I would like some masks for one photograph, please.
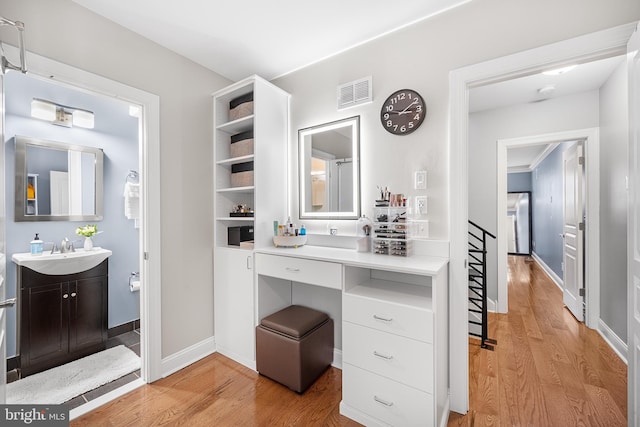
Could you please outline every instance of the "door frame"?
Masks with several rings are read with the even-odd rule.
[[[463,414],[468,411],[469,398],[468,359],[467,287],[468,173],[469,89],[480,86],[520,77],[577,62],[587,62],[606,57],[626,54],[626,45],[637,24],[630,23],[495,59],[450,71],[449,79],[449,190],[450,284],[450,380],[451,410]]]
[[[158,184],[160,180],[160,102],[159,96],[89,72],[27,51],[26,58],[29,74],[78,90],[118,99],[141,107],[139,154],[140,183],[142,188],[141,206],[140,249],[139,258],[141,286],[140,294],[141,348],[141,374],[144,382],[149,383],[162,378],[161,327],[161,253],[160,188]],[[17,48],[10,46],[4,46],[5,51],[10,55],[18,54]],[[95,408],[87,408],[87,411],[74,411],[71,416],[76,416]]]
[[[598,327],[600,310],[600,276],[599,225],[600,179],[600,151],[599,128],[588,128],[498,140],[496,149],[497,153],[497,213],[506,211],[507,199],[507,149],[512,148],[546,144],[556,144],[567,141],[581,140],[585,142],[585,182],[586,190],[585,207],[587,219],[585,233],[585,263],[586,313],[585,322],[587,326],[594,329]],[[505,225],[498,221],[497,228],[497,267],[498,293],[497,310],[501,313],[508,313],[507,259],[506,232]]]

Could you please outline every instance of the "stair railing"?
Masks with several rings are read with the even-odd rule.
[[[481,322],[469,318],[469,323],[480,326],[482,330],[480,334],[469,331],[469,335],[475,336],[481,338],[481,347],[486,349],[493,350],[498,341],[488,338],[487,284],[487,275],[486,271],[487,263],[487,242],[488,236],[496,240],[496,236],[491,233],[470,220],[469,220],[468,259],[469,289],[469,311],[475,313],[480,314]]]

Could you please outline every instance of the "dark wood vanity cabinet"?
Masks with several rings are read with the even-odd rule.
[[[89,270],[80,273],[65,275],[49,275],[41,274],[23,266],[18,266],[18,282],[20,289],[18,324],[19,335],[18,342],[21,375],[22,377],[54,367],[105,349],[107,336],[108,320],[108,260],[104,260],[101,264]]]

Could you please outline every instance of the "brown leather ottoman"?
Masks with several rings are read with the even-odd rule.
[[[278,382],[299,393],[303,392],[331,365],[333,358],[334,332],[333,320],[326,314],[304,306],[292,305],[282,310],[265,317],[256,328],[256,355],[257,369],[259,373]]]

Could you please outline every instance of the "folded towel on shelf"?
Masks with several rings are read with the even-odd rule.
[[[124,188],[123,196],[124,198],[124,214],[127,219],[131,219],[135,220],[135,225],[137,229],[138,225],[138,221],[140,217],[140,185],[135,183],[126,182]]]

